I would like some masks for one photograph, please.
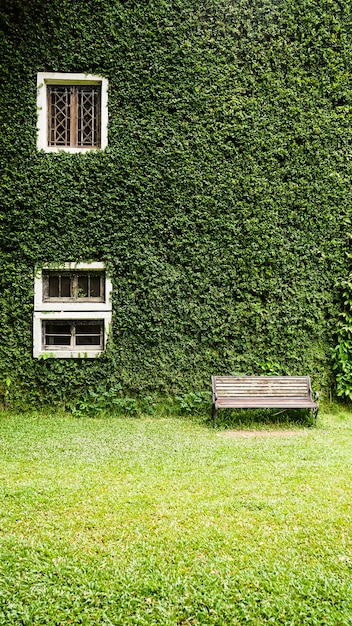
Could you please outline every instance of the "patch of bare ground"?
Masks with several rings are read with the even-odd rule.
[[[218,436],[231,437],[243,437],[247,438],[256,437],[287,437],[301,435],[306,433],[306,430],[302,429],[296,430],[232,430],[224,431],[218,434]]]

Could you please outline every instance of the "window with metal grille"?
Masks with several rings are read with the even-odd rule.
[[[97,85],[47,85],[48,111],[48,146],[65,147],[99,148],[101,144],[101,87]]]
[[[62,150],[71,153],[84,152],[90,150],[105,149],[108,144],[108,80],[100,76],[80,73],[41,72],[37,74],[37,148],[49,152],[58,152]]]
[[[81,349],[83,351],[102,349],[104,344],[104,320],[84,320],[80,321],[72,320],[51,320],[42,322],[42,346],[44,350],[59,350],[63,348],[76,350]]]
[[[81,302],[79,301],[105,302],[105,272],[90,272],[80,271],[76,272],[58,271],[49,271],[43,270],[42,276],[43,286],[43,301],[54,301]]]

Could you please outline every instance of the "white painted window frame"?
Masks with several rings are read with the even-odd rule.
[[[112,284],[109,278],[105,276],[105,302],[84,301],[62,302],[43,301],[43,270],[62,271],[105,271],[105,264],[101,262],[92,262],[90,263],[77,263],[49,264],[35,270],[34,289],[33,341],[33,358],[94,358],[99,355],[105,350],[111,326],[112,312],[111,298],[112,290]],[[49,352],[43,345],[43,335],[42,331],[43,321],[52,321],[76,321],[95,320],[104,322],[104,344],[102,348],[91,348],[85,351],[80,348],[75,349],[55,348]]]
[[[80,153],[105,149],[108,144],[108,79],[95,75],[79,73],[41,72],[37,74],[37,146],[38,150],[43,150],[48,153],[56,153],[62,151],[70,153]],[[101,145],[99,148],[71,147],[57,147],[48,145],[48,124],[47,85],[63,85],[100,85],[101,89]]]

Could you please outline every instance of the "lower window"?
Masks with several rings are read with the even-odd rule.
[[[73,320],[57,321],[51,320],[42,322],[42,346],[43,350],[48,351],[60,350],[64,348],[75,350],[80,349],[84,351],[104,349],[104,320]]]

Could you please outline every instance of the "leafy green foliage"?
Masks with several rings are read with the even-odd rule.
[[[341,320],[338,326],[338,343],[334,351],[334,369],[336,370],[337,396],[344,396],[352,400],[352,275],[350,275],[349,280],[343,281],[342,285],[343,289],[344,306],[344,310],[341,314]]]
[[[208,411],[209,416],[210,415],[211,409],[211,393],[205,391],[203,392],[189,392],[188,394],[184,394],[180,396],[176,396],[176,400],[178,401],[180,410],[181,413],[185,413],[190,415],[199,412],[204,412]]]
[[[11,378],[11,404],[75,403],[96,387],[120,385],[128,398],[153,392],[182,395],[210,387],[210,375],[233,372],[262,373],[262,364],[275,364],[287,374],[311,374],[315,387],[327,389],[332,387],[331,354],[340,304],[336,281],[348,276],[346,219],[351,212],[351,125],[350,70],[352,57],[350,3],[314,0],[263,0],[231,2],[226,0],[137,2],[79,0],[50,3],[39,0],[11,0],[0,7],[0,67],[3,83],[0,93],[0,170],[0,237],[3,250],[0,271],[0,379]],[[43,262],[85,261],[104,260],[113,279],[113,340],[106,355],[93,361],[32,360],[33,267]],[[36,75],[38,71],[80,71],[109,78],[109,148],[87,154],[43,154],[36,151]]]
[[[114,416],[124,414],[122,415],[138,416],[142,414],[147,414],[152,412],[153,406],[153,399],[151,395],[140,399],[126,397],[122,397],[122,390],[121,385],[116,385],[108,389],[103,385],[99,385],[96,389],[88,388],[83,397],[77,401],[68,405],[68,407],[76,418],[85,416],[96,417],[104,413]]]

